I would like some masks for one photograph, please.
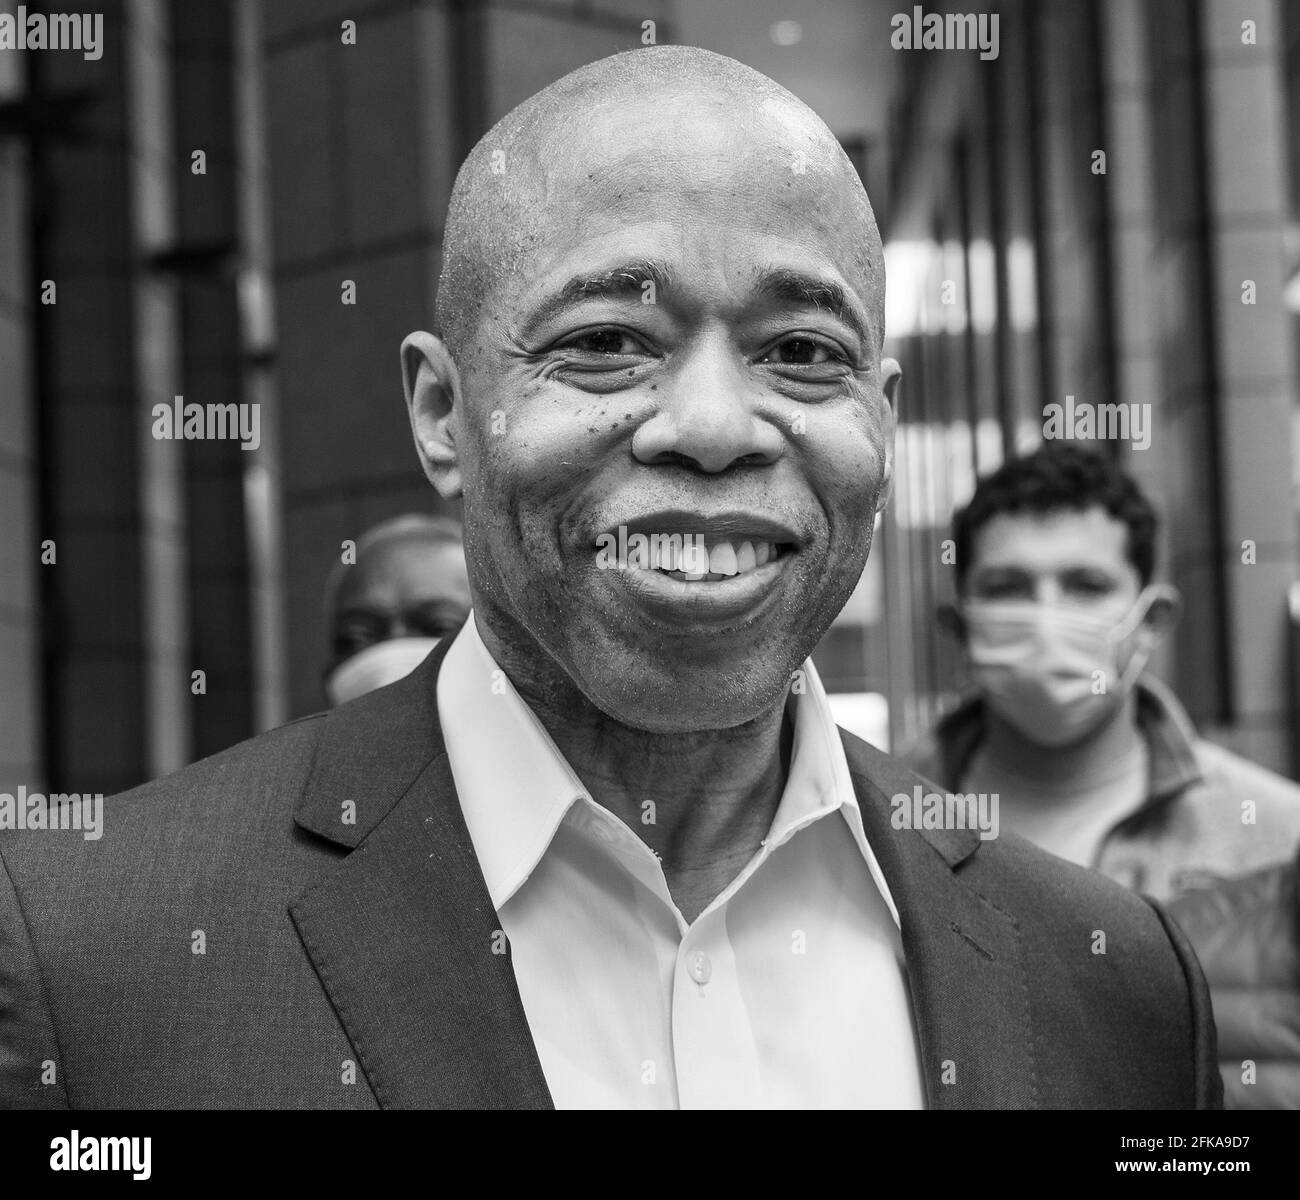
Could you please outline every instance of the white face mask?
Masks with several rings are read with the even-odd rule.
[[[1127,697],[1159,637],[1157,633],[1142,624],[1154,602],[1164,597],[1177,604],[1177,592],[1166,584],[1145,588],[1127,613],[1097,612],[1074,605],[1044,605],[1030,601],[968,600],[963,606],[968,651],[974,677],[991,709],[1035,744],[1052,747],[1074,744],[1099,726]]]
[[[390,639],[373,644],[339,664],[326,678],[325,687],[331,706],[337,706],[404,677],[420,665],[441,639],[426,637],[404,637]]]

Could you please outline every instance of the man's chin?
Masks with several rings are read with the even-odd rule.
[[[783,674],[773,674],[770,664],[759,670],[752,659],[730,670],[720,669],[716,663],[703,671],[687,666],[677,671],[666,670],[663,662],[646,663],[639,667],[630,661],[615,673],[602,664],[590,663],[578,683],[589,701],[624,727],[655,734],[685,734],[736,728],[756,720],[784,702],[794,668]]]
[[[1032,727],[1004,718],[1022,738],[1042,751],[1063,752],[1075,749],[1096,736],[1114,715],[1109,713],[1081,726],[1065,728],[1046,728]]]

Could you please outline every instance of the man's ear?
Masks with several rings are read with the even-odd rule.
[[[1152,644],[1159,642],[1172,630],[1179,620],[1182,610],[1182,598],[1177,588],[1170,584],[1161,584],[1153,588],[1153,595],[1142,622],[1142,629],[1150,634]]]
[[[458,498],[462,491],[462,477],[454,430],[455,419],[463,404],[458,369],[444,342],[432,333],[419,331],[406,336],[400,350],[404,391],[416,447],[426,476],[444,499]]]
[[[895,460],[895,436],[897,421],[897,394],[902,372],[899,364],[894,358],[882,358],[880,365],[881,388],[885,402],[882,417],[882,432],[884,437],[886,458],[885,475],[876,504],[876,513],[882,512],[888,504],[893,491]]]

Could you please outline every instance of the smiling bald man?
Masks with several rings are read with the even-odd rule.
[[[896,362],[882,358],[884,275],[880,237],[859,178],[825,125],[790,93],[738,63],[698,50],[662,47],[612,57],[568,75],[506,116],[476,147],[458,174],[447,221],[436,334],[413,333],[400,350],[410,418],[424,472],[443,498],[462,498],[473,615],[407,679],[110,801],[100,842],[28,831],[4,836],[0,905],[0,1099],[34,1106],[607,1107],[1217,1107],[1221,1095],[1205,984],[1184,940],[1157,906],[946,809],[935,822],[909,819],[929,783],[836,727],[809,654],[855,587],[892,484]]]

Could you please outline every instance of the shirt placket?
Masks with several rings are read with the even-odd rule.
[[[726,931],[726,902],[702,914],[685,934],[679,946],[673,978],[672,1011],[673,1049],[679,1106],[684,1109],[753,1107],[762,1093],[754,1037],[740,992],[736,958]]]

